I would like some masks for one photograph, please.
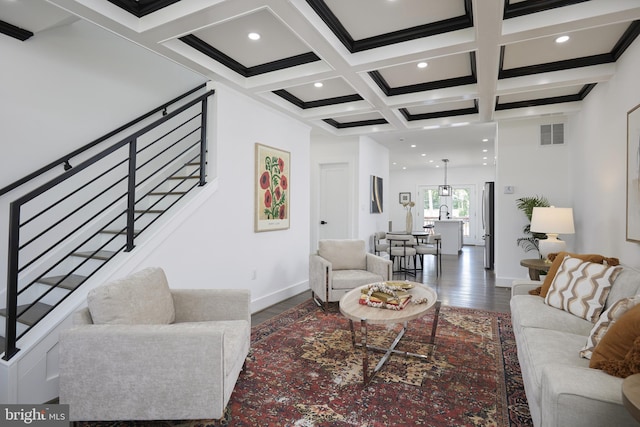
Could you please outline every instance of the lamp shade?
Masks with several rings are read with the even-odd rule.
[[[540,240],[538,243],[538,248],[542,258],[548,259],[549,254],[561,252],[566,250],[566,244],[564,241],[557,239],[558,234],[571,234],[575,233],[572,208],[538,207],[533,207],[530,231],[536,233],[543,233],[547,234],[547,239]]]
[[[540,207],[535,207],[533,208],[530,232],[550,234],[573,234],[575,233],[572,208]]]

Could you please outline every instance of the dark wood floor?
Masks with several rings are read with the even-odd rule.
[[[408,280],[420,282],[431,286],[438,294],[439,298],[443,305],[480,309],[492,311],[509,312],[510,288],[495,287],[495,273],[489,270],[485,270],[483,265],[484,255],[484,247],[465,246],[460,256],[448,255],[442,255],[442,271],[439,277],[436,277],[435,263],[435,256],[425,256],[425,273],[418,271],[417,277],[407,276]],[[256,325],[310,298],[312,292],[306,291],[300,294],[252,315],[252,324]],[[394,279],[404,279],[404,274],[395,274]]]

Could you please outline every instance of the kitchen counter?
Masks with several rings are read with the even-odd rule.
[[[463,239],[463,221],[455,219],[447,219],[443,220],[434,220],[434,232],[441,235],[441,253],[443,254],[458,255],[462,249]]]

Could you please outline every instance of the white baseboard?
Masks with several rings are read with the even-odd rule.
[[[304,281],[273,293],[251,301],[251,312],[252,314],[274,305],[289,298],[297,295],[310,289],[308,281]]]

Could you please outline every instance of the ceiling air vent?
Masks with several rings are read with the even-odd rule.
[[[547,145],[555,145],[564,144],[564,123],[556,124],[541,125],[540,130],[540,144],[544,146]]]

